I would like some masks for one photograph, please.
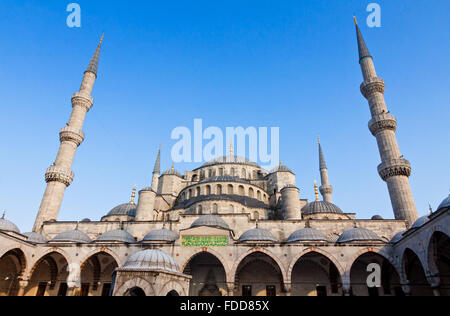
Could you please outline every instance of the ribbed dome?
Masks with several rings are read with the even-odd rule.
[[[29,232],[22,234],[25,235],[27,237],[27,241],[33,243],[40,244],[44,244],[48,242],[47,238],[46,238],[41,234],[33,232]]]
[[[129,233],[123,230],[113,230],[104,233],[96,239],[96,242],[116,242],[131,243],[135,243],[135,240],[133,236]]]
[[[247,242],[251,241],[260,242],[278,242],[278,241],[273,235],[271,232],[265,229],[257,228],[246,231],[239,239],[240,242]]]
[[[177,240],[178,239],[178,235],[174,232],[170,230],[166,229],[158,229],[160,230],[155,230],[146,235],[142,241],[145,242],[173,242]]]
[[[439,206],[437,210],[439,210],[450,207],[450,194],[446,199],[445,198]]]
[[[381,238],[374,232],[370,230],[363,228],[354,228],[352,229],[344,232],[339,238],[337,242],[338,243],[345,243],[357,241],[381,241]]]
[[[203,226],[220,228],[224,229],[229,230],[229,227],[227,223],[221,218],[215,215],[203,215],[195,221],[192,223],[191,228],[197,227],[201,227]]]
[[[65,242],[84,243],[90,243],[91,241],[90,237],[86,234],[85,233],[78,230],[71,230],[73,231],[69,231],[63,232],[59,234],[50,241],[55,242]]]
[[[404,235],[405,231],[402,231],[398,233],[391,239],[390,243],[393,244],[394,244],[398,242],[403,238],[403,233]]]
[[[122,269],[127,270],[160,270],[170,272],[179,272],[179,268],[177,264],[173,258],[169,255],[162,251],[158,250],[144,250],[133,255],[129,258],[125,264]]]
[[[249,183],[249,181],[237,177],[231,176],[216,176],[214,177],[208,178],[199,182],[199,183],[218,182],[234,182],[245,183]]]
[[[216,158],[202,165],[202,167],[213,166],[213,165],[222,164],[239,164],[248,165],[252,166],[259,167],[255,162],[253,162],[246,158],[232,155],[227,155],[229,156],[224,156]]]
[[[169,169],[165,171],[164,171],[162,175],[175,175],[179,177],[182,177],[181,173],[179,173],[176,169],[172,168],[170,169]]]
[[[125,215],[135,217],[136,215],[136,211],[137,207],[136,204],[132,203],[124,203],[126,204],[122,204],[113,208],[106,216],[120,216]]]
[[[289,168],[287,166],[281,165],[279,166],[278,166],[270,170],[270,173],[283,172],[288,172],[293,173],[293,171]]]
[[[301,209],[302,214],[307,215],[323,213],[342,214],[343,214],[342,210],[340,208],[333,204],[328,202],[322,201],[316,201],[309,203]]]
[[[3,218],[0,218],[0,231],[12,232],[20,234],[20,230],[19,229],[14,223]]]
[[[413,229],[417,229],[421,227],[426,224],[429,220],[429,216],[427,215],[422,217],[421,217],[417,220],[416,221],[412,226],[411,228]]]
[[[299,230],[298,230],[291,234],[287,241],[289,243],[307,241],[328,241],[328,239],[325,234],[315,229],[311,228],[304,228]]]

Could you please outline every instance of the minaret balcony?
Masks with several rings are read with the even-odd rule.
[[[397,128],[397,122],[395,117],[391,114],[388,113],[385,113],[377,115],[370,120],[368,124],[370,130],[373,136],[376,136],[380,131],[385,130],[391,130],[395,132]]]
[[[394,159],[388,160],[384,162],[378,166],[378,171],[381,178],[385,181],[389,178],[391,177],[398,176],[404,176],[409,177],[411,174],[411,166],[409,161],[405,159],[401,158],[399,159]]]
[[[92,107],[94,103],[94,99],[89,95],[81,92],[77,92],[72,95],[72,105],[73,107],[77,106],[81,106],[85,107],[88,112]]]
[[[78,145],[79,147],[84,140],[85,135],[81,130],[74,128],[70,126],[66,126],[61,129],[60,134],[60,142],[69,141],[76,143],[77,147]]]
[[[70,186],[73,181],[74,177],[74,173],[71,171],[60,167],[54,166],[52,166],[47,169],[45,176],[45,180],[47,183],[57,181],[55,182],[60,182],[66,185],[66,186]]]
[[[366,99],[368,99],[372,94],[377,92],[383,94],[384,94],[385,90],[385,83],[383,79],[377,77],[373,77],[368,79],[361,84],[360,88],[361,92]]]

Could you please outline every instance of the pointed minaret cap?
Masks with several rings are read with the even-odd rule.
[[[94,74],[95,74],[96,78],[97,76],[98,67],[100,56],[101,47],[104,36],[104,34],[102,34],[100,41],[96,50],[86,70],[86,72],[90,72]]]
[[[160,145],[156,161],[154,167],[153,174],[158,174],[159,176],[160,172],[160,163],[161,147],[161,143]]]
[[[356,29],[358,46],[359,56],[359,62],[360,62],[365,58],[372,58],[372,57],[367,47],[361,32],[357,23],[356,17],[354,17],[355,25]]]
[[[319,154],[319,158],[320,164],[319,162],[320,167],[320,171],[322,169],[327,169],[327,167],[324,156],[320,141],[320,137],[318,138]]]

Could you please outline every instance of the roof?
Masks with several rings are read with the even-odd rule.
[[[54,242],[66,242],[85,243],[90,243],[91,241],[90,237],[86,234],[85,233],[78,230],[73,230],[69,231],[63,232],[55,236],[51,241]]]
[[[240,242],[252,242],[250,241],[259,242],[278,242],[278,241],[273,235],[271,232],[265,229],[260,228],[256,228],[247,231],[244,233],[242,235],[239,239]]]
[[[280,165],[270,170],[270,173],[283,172],[289,172],[293,174],[294,174],[292,170],[286,166],[282,165]]]
[[[149,241],[150,242],[172,242],[176,241],[179,237],[176,233],[170,230],[166,229],[157,229],[159,230],[154,230],[147,234],[142,241],[145,242]]]
[[[181,173],[177,171],[177,170],[172,167],[172,168],[165,171],[164,171],[162,175],[174,175],[179,177],[182,178],[182,177]]]
[[[206,226],[207,227],[214,227],[222,229],[230,230],[229,226],[228,225],[223,219],[218,216],[214,215],[203,215],[196,220],[192,223],[191,228]]]
[[[240,203],[241,205],[252,208],[260,208],[267,209],[269,206],[263,202],[257,199],[248,197],[249,196],[231,195],[222,194],[220,195],[204,195],[193,197],[187,200],[178,199],[173,209],[188,209],[193,205],[199,202],[208,201],[228,201]]]
[[[328,239],[325,234],[315,229],[311,228],[304,228],[299,230],[298,230],[291,234],[287,241],[289,243],[305,241],[328,241]]]
[[[199,183],[219,182],[231,182],[248,183],[246,184],[250,183],[249,181],[238,177],[232,176],[217,176],[209,178],[208,178],[201,181]]]
[[[179,273],[179,268],[173,257],[162,251],[153,249],[154,250],[147,250],[141,251],[131,256],[130,257],[121,269],[126,270],[160,270],[168,272],[172,272]]]
[[[20,231],[18,227],[12,222],[3,218],[0,218],[0,231],[12,232],[20,234]]]
[[[100,236],[96,239],[96,242],[117,242],[130,243],[134,243],[136,242],[134,238],[131,234],[126,231],[122,230],[112,230],[107,232],[106,232]]]
[[[41,234],[33,232],[29,232],[22,234],[25,235],[27,237],[27,241],[33,243],[40,244],[44,244],[48,242],[47,238],[45,237]]]
[[[338,243],[345,243],[357,241],[381,241],[381,238],[374,232],[370,230],[363,228],[354,228],[352,229],[344,232],[339,238],[337,242]]]
[[[343,214],[342,210],[340,208],[333,204],[325,201],[316,201],[309,203],[301,209],[302,214],[307,215],[322,213],[324,213]]]
[[[233,155],[230,155],[226,156],[218,157],[212,160],[207,162],[200,167],[205,167],[212,166],[220,164],[233,164],[248,165],[260,168],[258,164],[246,158]]]
[[[442,201],[437,210],[439,211],[440,210],[445,208],[449,208],[450,206],[450,194],[447,198]]]
[[[121,204],[113,208],[106,216],[118,216],[125,215],[135,217],[136,215],[136,211],[137,207],[136,204],[130,202],[130,203]]]
[[[402,239],[404,234],[407,231],[402,231],[398,233],[391,239],[390,243],[393,244],[394,244],[398,242]]]
[[[427,223],[430,219],[429,220],[429,215],[425,215],[427,216],[420,217],[412,226],[411,229],[417,229],[421,227]]]

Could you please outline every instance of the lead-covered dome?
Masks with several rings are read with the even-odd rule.
[[[278,241],[273,235],[271,232],[265,229],[260,228],[256,228],[247,231],[244,233],[242,235],[239,239],[240,242],[278,242]]]
[[[248,165],[256,167],[259,167],[258,164],[246,158],[232,155],[230,155],[226,156],[218,157],[210,161],[209,161],[202,165],[202,167],[206,167],[215,165],[220,164],[233,164]]]
[[[417,220],[414,223],[411,228],[412,229],[417,229],[423,226],[424,225],[430,220],[428,215],[421,217]]]
[[[216,177],[211,177],[203,180],[198,183],[202,184],[200,183],[219,182],[234,182],[245,183],[249,183],[249,181],[233,176],[214,176]]]
[[[47,238],[45,237],[41,234],[33,232],[29,232],[22,234],[25,235],[27,237],[27,241],[33,243],[40,244],[44,244],[48,242]]]
[[[438,211],[446,208],[450,208],[450,194],[447,198],[442,201],[437,210],[438,210]]]
[[[344,243],[362,241],[382,241],[380,237],[374,232],[370,230],[363,228],[354,228],[352,229],[344,232],[339,238],[337,242],[338,243]]]
[[[398,233],[391,239],[392,240],[388,243],[394,244],[398,242],[402,239],[404,234],[407,231],[402,231]]]
[[[179,273],[179,268],[173,257],[160,250],[145,250],[137,253],[131,256],[124,265],[121,269],[126,270],[160,270],[168,272],[172,272]]]
[[[69,231],[63,232],[55,236],[51,241],[54,242],[65,242],[84,243],[90,243],[91,241],[90,237],[86,234],[85,233],[78,230],[73,230]]]
[[[212,227],[230,230],[229,226],[228,225],[223,219],[218,216],[214,215],[204,215],[195,220],[191,226],[191,228],[206,226],[207,227]]]
[[[122,216],[124,215],[134,217],[136,216],[136,213],[137,207],[135,203],[129,202],[131,203],[127,203],[119,205],[113,208],[106,216]]]
[[[107,232],[106,232],[100,236],[96,239],[96,242],[114,242],[131,243],[135,243],[135,239],[134,238],[131,234],[126,231],[122,230],[112,230]]]
[[[332,214],[343,214],[342,210],[337,206],[331,203],[324,201],[315,201],[309,203],[305,206],[303,207],[301,211],[303,215],[308,215],[325,213]]]
[[[328,239],[326,235],[320,231],[312,228],[305,228],[298,230],[291,234],[287,241],[289,243],[299,242],[316,241],[328,241]]]
[[[12,222],[7,220],[3,217],[1,218],[0,219],[0,231],[10,232],[14,232],[15,233],[20,234],[20,231],[18,227]]]
[[[166,229],[157,229],[159,230],[154,230],[147,234],[142,241],[143,242],[174,242],[178,239],[178,235],[174,232],[170,230]]]

